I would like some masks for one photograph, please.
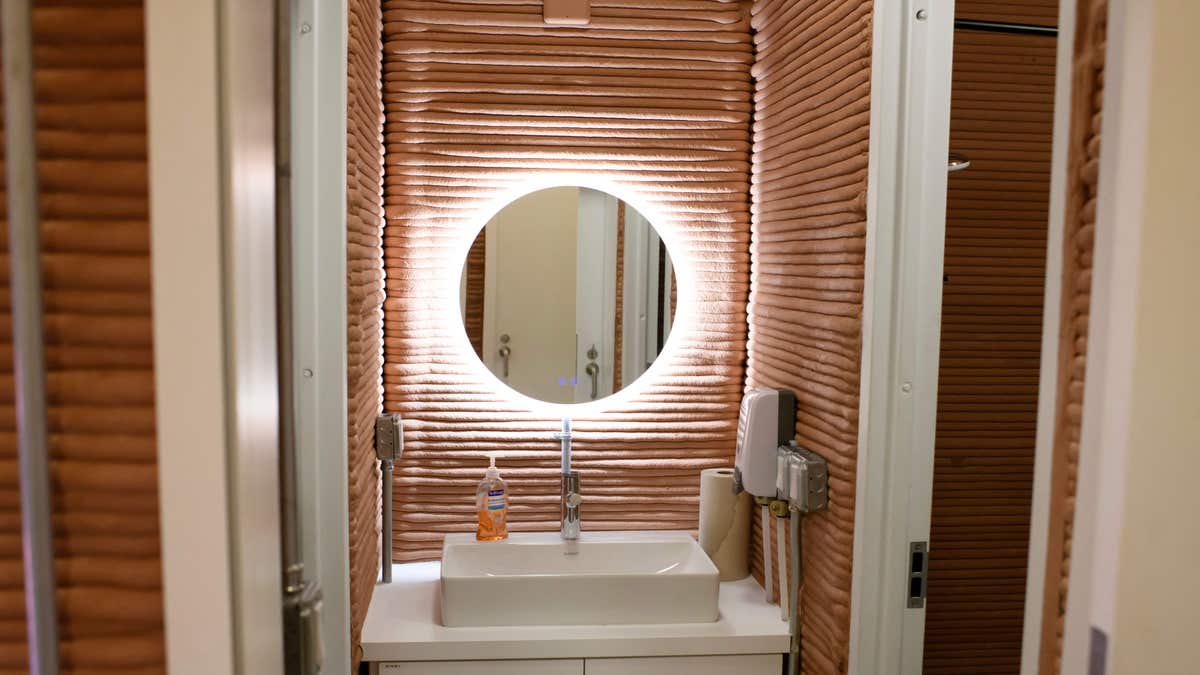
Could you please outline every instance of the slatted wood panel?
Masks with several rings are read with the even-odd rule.
[[[830,510],[804,519],[805,583],[801,593],[803,668],[811,675],[845,672],[847,666],[855,486],[862,300],[865,242],[872,2],[865,0],[757,0],[752,7],[757,50],[753,166],[753,283],[749,306],[749,385],[788,388],[798,393],[797,439],[830,461]],[[761,579],[763,562],[756,542],[752,557],[754,574]],[[762,541],[755,518],[754,542]]]
[[[349,31],[347,121],[348,144],[347,231],[349,472],[351,639],[354,666],[361,659],[360,633],[379,569],[380,504],[379,475],[373,445],[375,419],[381,409],[383,271],[382,266],[382,231],[383,225],[382,182],[383,164],[381,76],[382,41],[380,4],[372,0],[351,0],[349,7]]]
[[[501,470],[513,493],[509,522],[515,531],[559,527],[559,448],[551,434],[560,426],[556,412],[532,407],[502,390],[468,349],[442,280],[457,273],[480,212],[507,191],[565,170],[588,173],[645,202],[660,225],[677,233],[675,256],[694,269],[697,325],[679,329],[677,350],[660,358],[657,370],[641,393],[601,413],[576,417],[574,467],[582,471],[584,529],[696,528],[700,469],[730,464],[733,455],[746,335],[745,305],[749,282],[748,194],[751,43],[748,16],[735,0],[593,0],[591,24],[582,28],[545,26],[540,0],[462,0],[458,2],[384,0],[385,104],[387,108],[385,406],[406,418],[407,452],[397,468],[394,553],[402,561],[437,558],[444,533],[474,530],[473,492],[486,464],[482,450],[502,450]]]
[[[955,18],[1052,26],[1058,25],[1058,0],[955,0]]]
[[[1061,673],[1062,642],[1068,590],[1086,365],[1096,211],[1104,88],[1107,0],[1086,0],[1077,6],[1069,138],[1066,212],[1064,217],[1063,268],[1055,437],[1052,470],[1046,582],[1043,603],[1040,672],[1045,675]]]
[[[48,399],[61,673],[165,673],[159,548],[150,283],[143,14],[140,1],[38,2],[34,12],[34,44]],[[0,370],[3,396],[0,488],[5,508],[0,546],[0,608],[0,673],[27,673],[24,624],[9,302],[7,257],[0,278],[3,307]],[[7,222],[0,224],[7,251]]]
[[[968,156],[973,164],[966,170],[949,174],[942,326],[925,641],[924,673],[1016,673],[1019,669],[1023,623],[1041,343],[1055,74],[1055,38],[956,30],[955,38],[950,141],[952,151]]]

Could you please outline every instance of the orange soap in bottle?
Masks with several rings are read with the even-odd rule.
[[[477,487],[476,500],[478,523],[476,537],[478,541],[499,541],[508,538],[507,521],[508,499],[507,486],[501,478],[496,465],[496,457],[494,453],[489,453],[490,463],[484,478]]]

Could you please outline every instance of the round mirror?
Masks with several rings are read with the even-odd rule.
[[[612,195],[588,188],[570,186],[544,189],[522,196],[501,209],[476,237],[465,259],[460,286],[460,308],[467,336],[478,357],[497,378],[525,396],[552,403],[584,403],[604,398],[629,385],[644,373],[660,353],[672,329],[677,291],[671,258],[655,227],[637,210]]]

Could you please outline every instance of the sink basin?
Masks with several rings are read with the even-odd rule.
[[[686,532],[584,532],[578,541],[566,542],[556,533],[515,533],[502,542],[477,542],[472,534],[451,534],[445,538],[441,570],[442,623],[447,627],[469,626],[700,623],[718,620],[718,571],[696,541]]]

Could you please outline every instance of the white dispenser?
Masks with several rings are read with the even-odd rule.
[[[764,388],[755,388],[748,391],[743,398],[740,410],[737,437],[735,468],[735,489],[744,490],[757,497],[775,498],[777,490],[778,447],[786,443],[795,436],[796,405],[794,392]]]

